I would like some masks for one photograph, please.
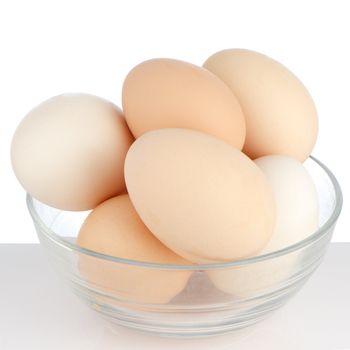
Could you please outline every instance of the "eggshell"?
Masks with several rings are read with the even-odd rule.
[[[266,246],[261,253],[265,254],[271,252],[284,248],[304,239],[311,234],[317,229],[319,220],[319,207],[317,191],[312,178],[304,166],[299,162],[289,157],[276,155],[262,157],[255,160],[255,164],[262,170],[272,190],[276,206],[276,221],[274,233]]]
[[[300,260],[300,255],[294,252],[290,254],[268,259],[263,261],[250,264],[227,268],[207,270],[206,272],[209,278],[218,289],[235,297],[241,299],[255,298],[259,295],[267,294],[283,287],[284,283],[287,283],[288,279],[292,277],[296,267]]]
[[[167,246],[188,260],[200,263],[233,260],[254,254],[264,246],[271,236],[274,224],[274,204],[271,191],[261,170],[243,153],[222,141],[206,134],[187,129],[163,129],[149,132],[137,139],[128,151],[125,163],[125,176],[128,192],[136,210],[147,227]]]
[[[104,254],[116,257],[147,262],[170,264],[189,264],[191,263],[178,256],[161,243],[147,228],[141,221],[131,203],[128,195],[122,195],[110,199],[102,203],[90,213],[81,228],[77,242],[82,247]],[[185,288],[192,271],[180,270],[155,269],[108,261],[84,255],[80,257],[79,270],[89,283],[96,285],[106,293],[111,293],[119,299],[133,302],[158,303],[166,303]]]
[[[274,232],[269,242],[257,255],[261,255],[269,253],[285,248],[302,240],[314,233],[318,226],[319,214],[319,208],[317,192],[313,180],[303,165],[299,162],[289,157],[283,156],[266,156],[255,160],[255,164],[262,170],[272,190],[276,206],[276,222]],[[298,251],[290,254],[254,264],[226,270],[215,270],[208,272],[212,281],[219,289],[232,294],[248,297],[279,284],[291,277],[302,257]]]
[[[22,186],[37,199],[53,207],[66,210],[85,210],[93,208],[103,201],[124,191],[125,185],[123,170],[125,155],[133,139],[120,109],[111,103],[98,97],[86,94],[67,94],[54,97],[44,102],[29,112],[19,125],[13,137],[11,149],[11,154],[13,169]]]
[[[186,128],[198,130],[215,136],[240,149],[243,145],[245,137],[245,120],[240,106],[235,96],[225,84],[213,74],[202,68],[189,63],[172,59],[154,59],[144,62],[135,67],[126,77],[123,87],[123,108],[127,122],[134,136],[138,137],[148,131],[163,128]]]
[[[247,131],[243,152],[253,159],[263,156],[275,154],[290,156],[300,161],[304,161],[310,154],[316,141],[318,128],[317,112],[313,101],[308,91],[298,78],[285,67],[274,60],[262,54],[253,51],[240,49],[229,49],[214,54],[204,63],[204,67],[215,74],[227,84],[237,97],[245,115]]]

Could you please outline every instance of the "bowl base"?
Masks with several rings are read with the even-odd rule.
[[[138,315],[136,317],[131,313],[125,313],[125,311],[118,312],[114,307],[112,312],[109,306],[105,306],[90,302],[89,306],[103,318],[107,323],[109,329],[116,333],[120,332],[120,327],[126,328],[143,334],[160,337],[185,339],[192,338],[198,338],[220,336],[228,333],[235,334],[240,337],[244,334],[249,333],[253,326],[262,321],[270,315],[276,310],[286,303],[282,302],[266,310],[257,312],[249,317],[246,315],[239,317],[236,315],[231,318],[219,320],[214,320],[210,322],[181,322],[181,321],[169,323],[156,321],[156,319],[144,319]]]

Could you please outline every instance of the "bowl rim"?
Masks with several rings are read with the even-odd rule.
[[[36,210],[34,205],[33,198],[28,192],[26,198],[27,206],[33,221],[36,225],[40,227],[40,233],[42,233],[51,241],[57,245],[69,251],[73,251],[101,259],[117,263],[155,269],[178,270],[190,270],[194,271],[203,270],[221,269],[242,266],[264,261],[285,255],[306,247],[319,239],[328,232],[328,229],[332,227],[337,220],[340,214],[342,208],[343,200],[342,192],[339,184],[336,178],[329,168],[316,158],[312,156],[308,157],[319,165],[328,176],[333,186],[335,194],[335,206],[331,214],[322,226],[321,226],[312,234],[303,240],[276,251],[265,254],[232,261],[213,263],[192,264],[188,265],[182,264],[168,264],[148,262],[141,261],[117,257],[93,251],[79,246],[64,239],[44,224]]]

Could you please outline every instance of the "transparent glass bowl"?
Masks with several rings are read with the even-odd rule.
[[[342,194],[336,179],[327,167],[311,156],[305,164],[315,183],[319,198],[320,209],[319,228],[304,240],[286,248],[269,254],[226,263],[182,266],[147,263],[108,256],[84,249],[75,244],[79,229],[88,212],[65,212],[47,206],[27,195],[27,204],[41,243],[46,248],[50,261],[72,288],[75,293],[93,309],[114,323],[142,331],[165,336],[191,337],[213,335],[240,329],[256,323],[284,304],[298,291],[320,263],[326,251],[342,206]]]

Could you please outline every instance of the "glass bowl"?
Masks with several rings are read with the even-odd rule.
[[[318,193],[320,209],[319,228],[302,241],[281,250],[268,254],[226,263],[187,265],[169,265],[128,260],[101,254],[80,247],[75,243],[80,226],[89,212],[70,212],[62,211],[46,206],[27,194],[27,204],[41,243],[45,248],[52,263],[78,296],[93,309],[113,323],[141,331],[165,336],[188,337],[215,335],[237,330],[251,325],[263,319],[273,311],[287,302],[303,285],[321,262],[331,239],[334,228],[342,207],[342,194],[336,179],[327,167],[311,156],[304,164],[313,178]]]

